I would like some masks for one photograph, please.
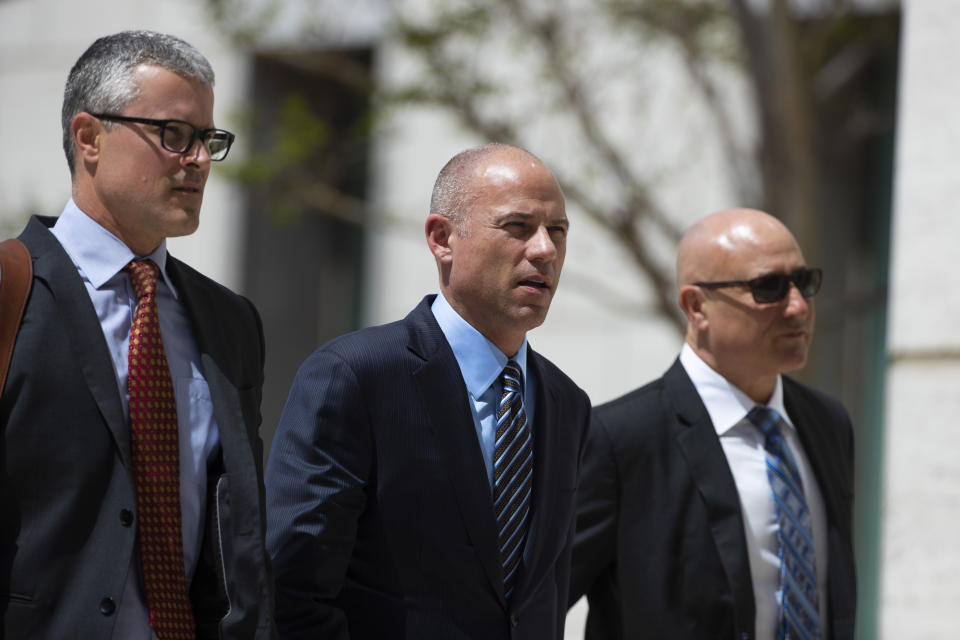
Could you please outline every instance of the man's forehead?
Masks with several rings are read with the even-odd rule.
[[[500,183],[513,182],[517,181],[519,177],[519,173],[517,169],[513,164],[509,164],[501,159],[500,161],[496,161],[486,165],[480,173],[481,177],[485,180],[492,183]]]
[[[728,227],[724,232],[717,235],[715,239],[715,244],[727,251],[737,251],[749,245],[760,245],[760,240],[758,234],[754,228],[750,225],[745,223],[739,223]]]

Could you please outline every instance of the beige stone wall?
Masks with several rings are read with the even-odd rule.
[[[960,518],[960,435],[955,418],[960,412],[960,336],[956,324],[960,311],[960,289],[952,281],[960,253],[957,242],[960,224],[956,209],[960,193],[960,5],[953,0],[905,0],[902,36],[899,115],[888,339],[890,362],[887,383],[885,488],[880,616],[882,639],[914,638],[951,640],[957,638],[956,617],[960,594],[960,546],[957,534]]]

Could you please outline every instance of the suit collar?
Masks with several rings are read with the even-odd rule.
[[[721,437],[744,419],[749,411],[757,404],[745,393],[708,365],[688,344],[684,343],[678,359],[694,386],[706,410],[717,433]],[[784,406],[782,376],[777,376],[773,392],[766,405],[776,410],[788,425],[792,426],[792,422]]]
[[[439,443],[466,528],[491,585],[505,606],[492,499],[482,455],[469,408],[465,385],[455,356],[430,308],[436,296],[429,295],[404,319],[408,332],[408,348],[425,361],[413,374],[431,422],[431,431]],[[554,530],[555,489],[551,484],[555,457],[549,454],[558,447],[557,391],[536,353],[528,349],[527,367],[538,382],[533,430],[534,444],[534,472],[530,524],[523,566],[516,585],[515,598],[522,598],[532,577],[547,575],[543,565],[554,561],[564,540]],[[545,536],[557,539],[556,548],[545,548],[542,542]]]
[[[493,589],[502,596],[502,580],[496,541],[496,531],[491,496],[481,450],[476,435],[468,403],[465,384],[455,357],[430,309],[434,296],[427,296],[404,320],[409,335],[408,348],[425,362],[412,374],[426,411],[430,418],[430,429],[438,444],[438,450],[443,452],[451,486],[455,494],[466,529]]]
[[[120,239],[81,210],[71,198],[51,230],[70,258],[80,269],[94,287],[98,289],[122,270],[130,262],[135,259],[150,260],[158,266],[162,277],[176,298],[177,292],[166,272],[167,253],[165,240],[149,254],[144,256],[137,256]]]
[[[510,358],[488,339],[459,315],[440,292],[435,298],[430,308],[454,354],[465,381],[467,391],[475,397],[481,396],[500,376],[509,358],[520,366],[524,381],[528,379],[527,370],[527,341],[525,337],[517,354]]]
[[[835,418],[817,410],[812,403],[803,399],[801,385],[792,379],[784,377],[784,405],[791,416],[796,430],[820,489],[827,513],[827,523],[833,523],[843,521],[840,499],[835,488],[841,484],[834,469],[836,465],[843,465],[844,461],[835,459],[839,453],[826,434],[827,429],[836,428]]]
[[[168,256],[167,270],[170,280],[179,292],[180,301],[187,312],[195,342],[202,357],[212,358],[223,372],[231,376],[235,383],[255,384],[254,380],[233,379],[241,371],[244,362],[249,362],[243,350],[238,350],[237,345],[252,338],[255,334],[246,331],[253,328],[253,322],[245,323],[246,315],[240,318],[232,316],[247,305],[255,322],[259,319],[249,302],[240,299],[173,256]],[[244,344],[244,349],[260,348],[259,360],[262,364],[264,356],[263,351],[262,329],[258,324],[260,345]],[[232,303],[235,298],[239,299],[237,306],[229,307],[223,305]]]
[[[237,521],[248,523],[253,531],[261,530],[262,470],[262,452],[258,435],[259,414],[252,416],[243,414],[244,399],[240,396],[244,389],[255,396],[255,408],[259,410],[264,352],[262,329],[254,308],[244,309],[243,302],[184,263],[171,256],[167,260],[167,269],[171,279],[180,291],[180,300],[186,310],[200,358],[203,376],[209,388],[225,467],[229,477],[231,500],[230,508]]]
[[[734,599],[737,629],[753,629],[755,614],[755,603],[739,498],[734,480],[711,419],[692,382],[678,359],[663,377],[665,400],[673,407],[678,419],[671,424],[672,436],[680,449],[704,503],[719,558],[724,568]]]
[[[35,287],[38,279],[51,292],[61,315],[63,328],[76,353],[76,359],[83,373],[84,379],[113,437],[123,462],[128,469],[132,468],[129,432],[108,347],[95,310],[75,265],[58,241],[49,231],[56,219],[34,216],[20,237],[28,247],[34,259]]]

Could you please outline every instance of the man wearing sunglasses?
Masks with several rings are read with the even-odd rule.
[[[63,143],[72,178],[72,197],[58,218],[34,217],[20,236],[34,261],[32,287],[0,401],[0,622],[0,638],[67,638],[161,640],[193,638],[244,639],[273,637],[271,584],[265,550],[261,443],[258,433],[264,350],[260,318],[250,302],[210,280],[167,253],[166,238],[195,232],[211,163],[225,159],[235,136],[213,125],[213,70],[200,52],[180,39],[157,33],[134,30],[100,38],[84,52],[68,75],[62,110]]]
[[[782,374],[804,366],[814,326],[814,297],[821,285],[822,271],[807,266],[794,237],[778,219],[757,210],[738,209],[718,212],[691,226],[680,243],[677,262],[679,303],[687,317],[686,337],[679,358],[662,378],[594,410],[578,498],[578,516],[571,585],[571,603],[586,593],[590,604],[586,637],[590,640],[635,638],[761,640],[784,638],[852,640],[856,593],[851,524],[853,486],[851,423],[841,403]]]

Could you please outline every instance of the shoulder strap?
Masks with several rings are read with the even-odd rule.
[[[19,239],[11,238],[0,243],[0,396],[2,394],[9,365],[23,313],[32,283],[32,259],[26,246]]]

